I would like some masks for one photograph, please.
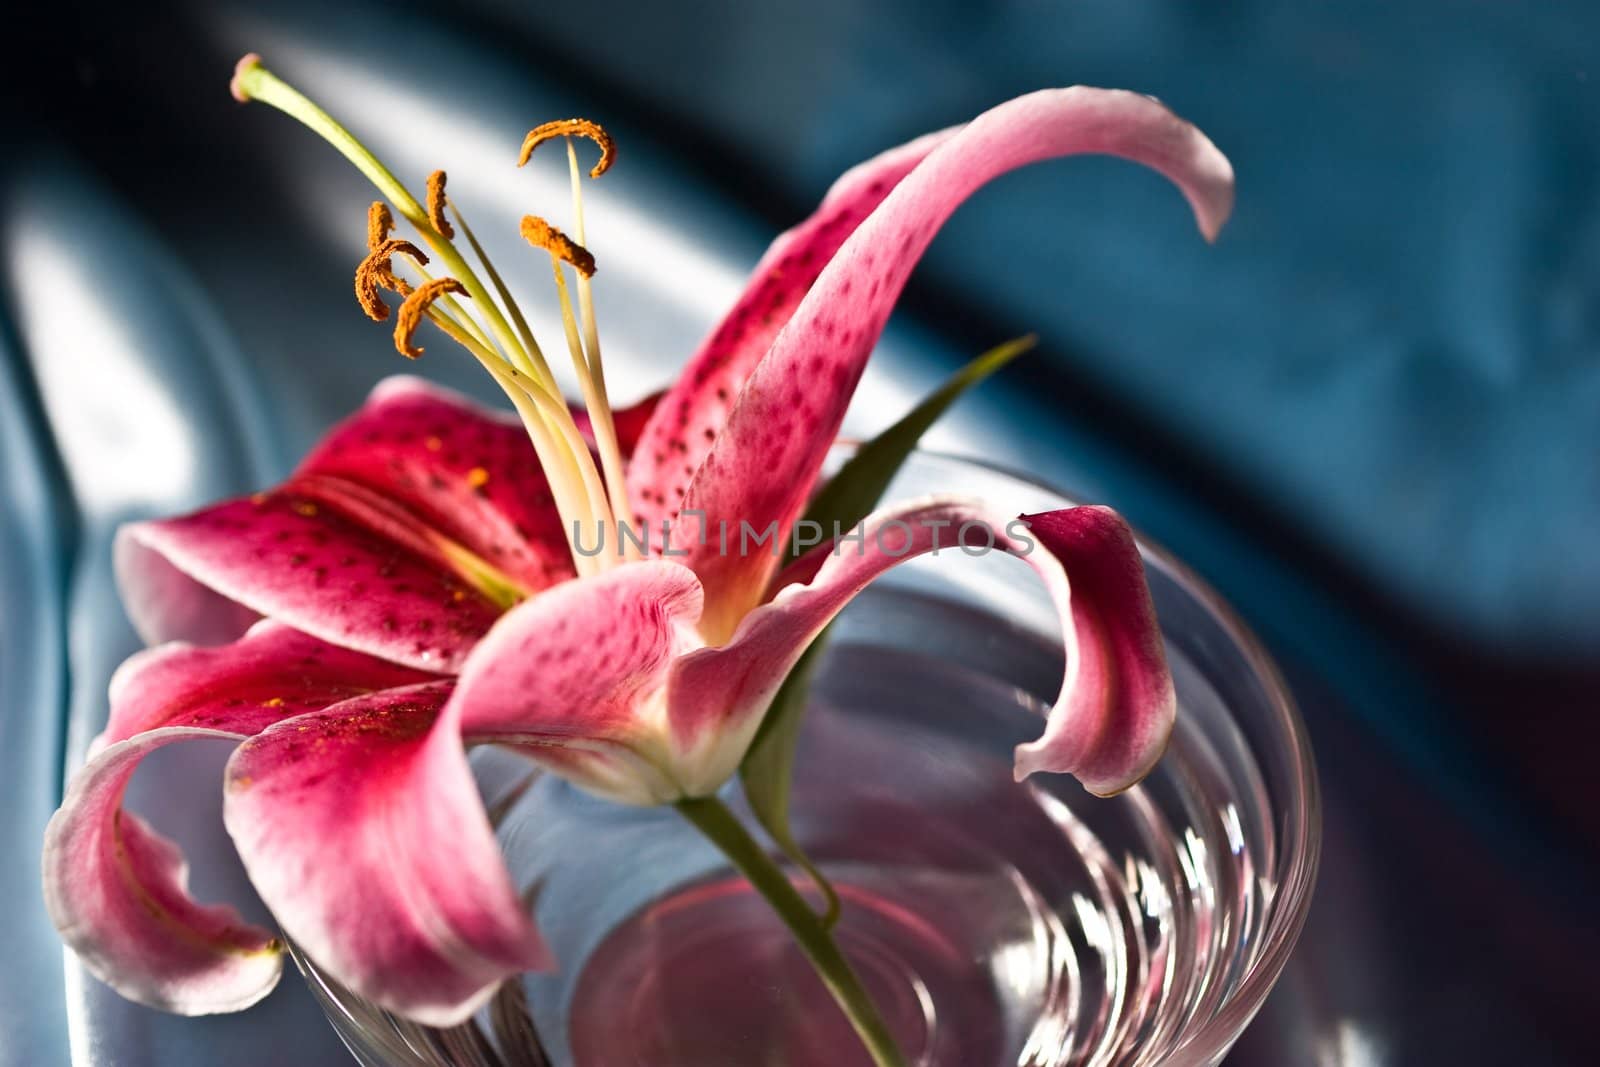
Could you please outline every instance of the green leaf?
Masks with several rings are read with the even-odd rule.
[[[824,530],[851,529],[874,509],[885,490],[927,429],[965,392],[1035,345],[1036,337],[1028,335],[993,348],[965,366],[903,418],[859,449],[813,500],[803,518],[819,523]],[[767,712],[739,769],[744,791],[755,817],[786,857],[803,868],[827,900],[823,927],[830,928],[838,917],[839,903],[836,892],[795,841],[790,828],[789,807],[795,753],[811,681],[827,637],[826,629],[816,637],[791,670]]]

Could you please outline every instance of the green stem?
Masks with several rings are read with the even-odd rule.
[[[681,800],[675,807],[716,846],[770,905],[789,930],[856,1031],[877,1067],[906,1067],[906,1061],[861,982],[824,925],[778,865],[716,796]]]

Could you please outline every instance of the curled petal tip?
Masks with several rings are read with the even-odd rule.
[[[252,52],[246,54],[237,61],[229,86],[230,92],[234,99],[241,103],[247,103],[252,99],[243,86],[243,76],[249,71],[263,65],[259,54]]]
[[[1156,767],[1166,752],[1169,735],[1148,759],[1147,763],[1137,770],[1112,778],[1085,777],[1090,772],[1075,772],[1075,776],[1089,795],[1102,799],[1111,799],[1129,791],[1141,783]],[[1060,769],[1054,766],[1043,739],[1016,746],[1014,750],[1014,781],[1020,784],[1037,772],[1054,773]],[[1166,715],[1170,719],[1175,713],[1175,701]],[[1158,709],[1158,719],[1162,715]]]
[[[1042,738],[1017,748],[1015,769],[1019,780],[1036,771],[1070,772],[1096,796],[1113,796],[1134,786],[1154,768],[1168,744],[1176,715],[1175,692],[1153,603],[1133,533],[1117,512],[1105,507],[1076,507],[1025,517],[1030,535],[1063,565],[1071,581],[1072,626],[1075,631],[1076,661]]]
[[[663,475],[655,485],[642,478],[636,483],[655,492],[657,505],[682,493],[681,510],[706,514],[709,524],[733,518],[759,528],[775,520],[782,529],[800,515],[853,391],[913,267],[943,222],[973,193],[1002,174],[1043,160],[1085,154],[1118,157],[1153,169],[1178,185],[1192,209],[1202,235],[1214,237],[1228,217],[1233,195],[1232,167],[1206,136],[1151,97],[1122,90],[1075,87],[1046,89],[1004,102],[937,143],[894,184],[894,172],[882,175],[881,199],[866,198],[855,206],[868,213],[833,254],[742,382],[711,379],[724,392],[715,401],[673,395],[657,412],[661,431],[641,450],[647,473]],[[719,555],[706,546],[679,544],[705,584],[711,614],[740,608],[733,590],[763,587],[772,561],[759,556]],[[710,428],[698,466],[689,471],[675,459],[657,472],[648,471],[652,445],[682,442],[686,415],[692,441]],[[804,399],[808,418],[792,418],[797,393]]]
[[[1136,160],[1160,172],[1178,186],[1193,211],[1199,231],[1208,243],[1214,243],[1231,215],[1234,202],[1235,175],[1230,161],[1198,127],[1173,112],[1158,98],[1130,91],[1077,86],[1060,92],[1064,101],[1069,93],[1079,98],[1072,103],[1097,112],[1102,126],[1097,135],[1105,138],[1104,151]]]
[[[1200,231],[1207,242],[1214,244],[1231,216],[1234,204],[1234,171],[1227,157],[1196,129],[1195,134],[1203,143],[1200,158],[1196,161],[1197,187],[1204,195],[1192,201]]]
[[[1019,782],[1037,771],[1072,774],[1091,792],[1105,797],[1132,787],[1153,768],[1165,747],[1173,725],[1175,700],[1157,622],[1133,534],[1117,513],[1105,507],[1076,507],[1006,522],[971,501],[940,495],[877,513],[862,521],[863,550],[849,553],[824,544],[777,579],[780,584],[801,573],[804,585],[788,584],[778,596],[749,614],[725,644],[686,655],[675,668],[670,706],[675,731],[687,738],[714,737],[716,759],[704,761],[706,776],[690,782],[692,796],[714,787],[736,766],[750,733],[800,653],[846,603],[877,576],[914,556],[955,547],[948,534],[941,546],[937,530],[956,530],[961,543],[997,548],[1024,559],[1042,579],[1061,616],[1066,673],[1040,739],[1016,748],[1014,774]],[[884,542],[886,533],[902,537],[894,548]]]
[[[201,904],[188,893],[188,865],[176,846],[135,816],[120,809],[121,798],[139,760],[150,751],[179,740],[238,736],[221,730],[166,727],[103,748],[74,779],[46,831],[41,861],[45,905],[55,927],[86,969],[128,999],[160,1010],[191,1016],[239,1011],[261,1000],[276,984],[282,969],[282,943],[269,932],[246,923],[230,906]]]

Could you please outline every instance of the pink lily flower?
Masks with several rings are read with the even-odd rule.
[[[962,542],[1011,552],[1040,575],[1060,612],[1066,675],[1039,739],[1017,749],[1016,774],[1071,773],[1098,795],[1133,786],[1162,754],[1176,706],[1142,566],[1127,525],[1109,508],[1083,507],[1030,517],[1028,526],[967,499],[931,498],[891,507],[866,519],[860,540],[822,546],[787,569],[768,543],[740,551],[739,530],[775,528],[781,545],[812,495],[862,369],[914,265],[946,217],[990,179],[1028,163],[1084,152],[1117,155],[1154,168],[1178,185],[1210,240],[1232,207],[1230,165],[1204,136],[1147,96],[1078,87],[1033,93],[863,163],[840,178],[813,216],[775,241],[738,302],[658,403],[615,414],[606,406],[581,243],[531,227],[553,260],[567,305],[562,261],[577,265],[580,314],[566,319],[590,414],[576,421],[542,400],[534,346],[494,372],[521,415],[505,418],[411,377],[386,381],[276,489],[122,530],[115,549],[118,576],[132,618],[152,648],[129,659],[112,682],[110,719],[45,838],[45,894],[56,925],[90,971],[133,1000],[188,1015],[241,1009],[268,993],[281,973],[281,942],[227,908],[193,901],[178,850],[121,806],[125,787],[143,756],[168,743],[211,737],[240,742],[226,770],[223,816],[253,883],[285,933],[340,982],[380,1005],[429,1025],[466,1019],[508,975],[554,964],[511,881],[470,775],[466,745],[505,744],[588,791],[625,803],[659,804],[712,795],[735,773],[775,693],[806,646],[865,585],[898,562]],[[427,316],[478,355],[502,338],[473,278],[456,287],[403,285],[402,327]],[[437,250],[449,247],[440,174],[423,208],[408,196],[391,198]],[[583,550],[625,519],[668,535],[624,552]],[[275,78],[245,63],[240,92],[290,110]],[[446,304],[453,292],[486,316],[480,329]],[[510,346],[525,331],[500,319]]]

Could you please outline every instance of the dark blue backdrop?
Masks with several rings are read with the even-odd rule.
[[[1195,238],[1180,200],[1157,179],[1105,161],[1081,161],[1010,176],[960,212],[922,268],[854,416],[862,428],[885,424],[920,388],[969,353],[1028,329],[1042,335],[1040,356],[964,408],[939,443],[991,455],[1112,503],[1220,586],[1288,665],[1314,733],[1327,790],[1329,850],[1306,944],[1237,1061],[1327,1064],[1577,1062],[1594,1009],[1595,787],[1600,626],[1600,7],[1575,2],[1181,3],[1174,0],[1022,0],[992,5],[914,0],[536,5],[481,0],[455,4],[220,4],[80,10],[68,3],[15,15],[7,57],[0,165],[0,468],[0,759],[5,963],[0,968],[0,1065],[65,1063],[69,1025],[83,1063],[337,1061],[303,991],[288,987],[243,1019],[182,1023],[128,1007],[63,965],[38,901],[36,847],[62,772],[100,721],[107,672],[133,644],[109,586],[106,538],[114,523],[268,480],[394,362],[348,298],[367,195],[318,142],[261,109],[239,109],[222,90],[233,57],[253,47],[329,101],[412,177],[442,165],[480,230],[504,231],[538,191],[508,167],[519,133],[544,117],[590,112],[623,135],[623,160],[591,209],[615,272],[601,308],[626,393],[666,380],[774,232],[803,214],[840,170],[877,150],[1037,86],[1085,82],[1154,92],[1207,131],[1236,164],[1239,212],[1215,249]],[[472,382],[442,360],[429,373]]]

